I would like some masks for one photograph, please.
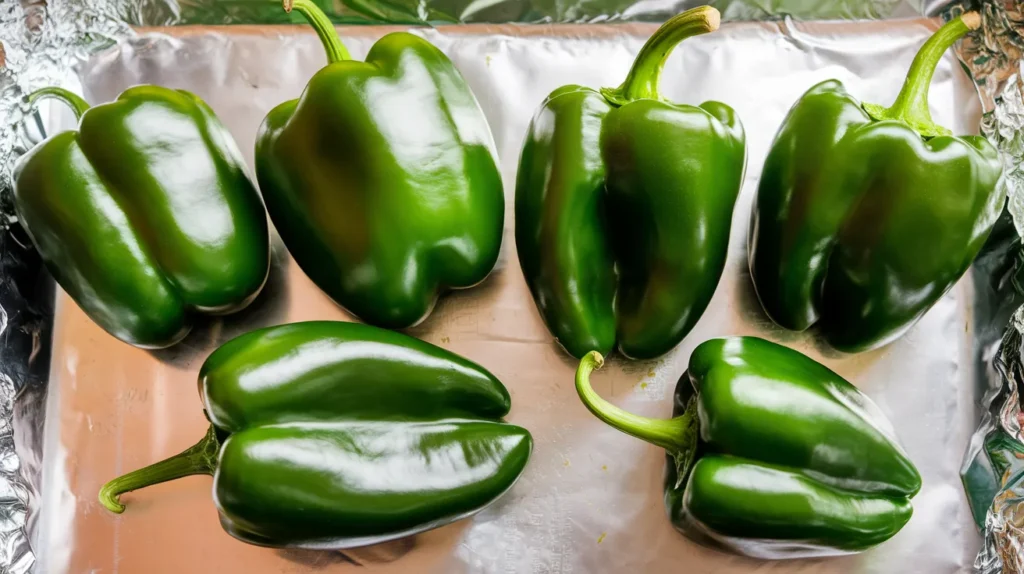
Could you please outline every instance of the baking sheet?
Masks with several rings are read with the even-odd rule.
[[[718,33],[689,40],[670,58],[663,76],[663,93],[679,102],[721,99],[736,108],[747,130],[749,162],[744,188],[736,209],[727,267],[713,301],[694,330],[676,351],[657,361],[629,363],[616,359],[594,376],[595,388],[605,397],[642,415],[669,416],[673,387],[695,345],[713,336],[752,334],[766,336],[811,354],[865,390],[889,417],[925,480],[910,524],[890,542],[862,555],[820,561],[757,562],[698,547],[675,532],[664,514],[661,489],[663,452],[602,425],[580,405],[572,385],[575,363],[559,350],[542,324],[519,270],[513,238],[513,180],[522,139],[533,111],[547,93],[561,84],[618,85],[653,26],[467,26],[418,31],[446,52],[465,75],[487,114],[496,140],[508,201],[502,254],[495,272],[479,288],[445,297],[429,319],[410,333],[480,362],[506,383],[514,399],[510,421],[529,428],[537,441],[533,460],[518,485],[498,504],[474,518],[399,543],[348,553],[280,551],[243,545],[222,532],[210,496],[210,477],[192,477],[124,496],[128,511],[117,517],[100,508],[95,492],[110,477],[176,453],[195,442],[206,429],[194,380],[202,362],[215,345],[255,327],[309,319],[350,319],[306,278],[276,240],[273,269],[266,290],[247,312],[205,324],[172,350],[149,353],[117,342],[89,321],[63,293],[58,291],[45,430],[41,511],[31,531],[39,572],[476,572],[543,573],[648,571],[733,572],[962,572],[972,562],[980,544],[958,477],[959,462],[976,423],[971,283],[963,280],[902,340],[878,351],[848,357],[816,346],[813,335],[784,333],[773,327],[757,305],[745,266],[746,223],[762,160],[786,110],[807,87],[825,78],[837,77],[866,101],[891,103],[917,48],[939,24],[930,20],[801,24],[790,22],[729,24]],[[307,79],[326,61],[316,37],[305,27],[238,27],[152,29],[92,59],[81,69],[87,100],[105,102],[136,83],[158,83],[195,92],[212,106],[234,135],[251,166],[255,133],[264,114],[279,102],[299,95]],[[930,97],[934,119],[960,133],[976,133],[980,111],[972,83],[949,53],[936,73]],[[341,28],[353,56],[363,57],[374,40],[394,27]]]

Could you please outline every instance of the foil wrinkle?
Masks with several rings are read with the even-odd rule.
[[[1023,370],[1021,336],[1024,331],[1024,310],[1023,306],[1012,315],[986,377],[988,388],[982,401],[983,419],[971,442],[962,471],[966,491],[978,517],[979,506],[993,496],[982,523],[984,543],[973,568],[980,574],[1024,574],[1024,462],[1024,437],[1021,433],[1022,418],[1020,396]],[[1024,1],[975,0],[961,3],[947,9],[947,16],[954,16],[968,9],[979,10],[983,18],[982,28],[968,37],[958,46],[958,55],[975,80],[984,110],[980,131],[1000,149],[1004,170],[1003,183],[1007,193],[1007,208],[1017,236],[1007,238],[1000,250],[1013,267],[1004,286],[990,295],[1021,305],[1020,296],[1024,294],[1024,254],[1019,239],[1024,235]]]

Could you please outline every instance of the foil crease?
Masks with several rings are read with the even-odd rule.
[[[1016,574],[1024,571],[1024,549],[1021,544],[1024,539],[1024,494],[1024,481],[1019,474],[1018,479],[1014,481],[995,498],[993,511],[986,521],[986,542],[975,567],[983,572],[1000,572],[1004,574]]]
[[[983,116],[981,127],[983,134],[1000,148],[1004,169],[1004,184],[1007,188],[1008,210],[1012,217],[1019,235],[1024,235],[1024,73],[1024,55],[1018,54],[1019,59],[1011,68],[1015,68],[1019,71],[1006,78],[1001,87],[992,99],[990,111]],[[984,84],[980,92],[986,92]],[[1018,33],[1024,32],[1022,27]]]

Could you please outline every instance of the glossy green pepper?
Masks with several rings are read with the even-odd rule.
[[[710,340],[698,346],[690,357],[689,368],[677,384],[672,420],[652,419],[631,414],[603,400],[592,389],[588,375],[604,361],[598,352],[583,357],[576,374],[576,387],[581,400],[594,415],[617,429],[667,450],[665,505],[673,525],[687,536],[700,543],[757,558],[775,559],[836,555],[861,551],[889,539],[905,525],[912,515],[911,499],[922,486],[918,472],[896,441],[891,425],[869,398],[828,368],[791,349],[753,336]]]
[[[629,358],[652,358],[673,349],[699,320],[715,291],[725,263],[733,209],[742,182],[746,158],[744,131],[733,109],[719,102],[705,102],[698,107],[665,101],[658,92],[659,77],[667,57],[682,39],[718,29],[719,12],[709,6],[686,11],[665,23],[645,44],[621,88],[596,90],[571,84],[552,91],[532,120],[520,159],[515,202],[516,242],[521,269],[548,329],[570,354],[579,358],[592,349],[607,354],[616,347]]]
[[[100,492],[100,502],[113,512],[123,512],[119,494],[192,474],[214,474],[213,495],[226,531],[244,542],[274,547],[341,548],[374,544],[436,527],[477,512],[511,488],[528,462],[533,440],[527,430],[499,421],[510,409],[510,394],[494,376],[473,362],[415,338],[361,324],[326,321],[290,324],[254,331],[231,340],[212,353],[200,370],[200,392],[206,415],[212,424],[205,438],[184,453],[108,482]]]
[[[148,349],[173,345],[188,333],[197,314],[225,314],[244,308],[258,295],[267,277],[270,260],[268,226],[265,212],[233,139],[204,102],[188,92],[153,86],[136,86],[122,93],[114,102],[91,107],[76,94],[50,87],[31,94],[30,101],[52,96],[69,104],[79,118],[79,130],[56,133],[21,157],[14,168],[14,203],[20,221],[56,281],[95,323],[120,340]]]
[[[403,32],[388,34],[373,46],[364,62],[352,60],[325,15],[309,0],[294,0],[294,8],[310,21],[327,51],[328,65],[314,75],[300,98],[280,104],[268,114],[258,134],[255,159],[259,184],[271,217],[286,246],[305,273],[336,302],[367,323],[389,328],[407,328],[427,317],[442,290],[474,286],[486,278],[498,258],[503,229],[504,201],[492,136],[482,110],[459,72],[442,52],[422,38]]]
[[[969,13],[946,24],[922,47],[892,108],[857,102],[835,79],[813,86],[790,110],[766,159],[752,215],[749,236],[749,267],[758,296],[769,317],[785,329],[804,330],[816,323],[824,338],[839,351],[856,352],[881,346],[903,335],[968,269],[996,221],[1004,203],[1000,158],[995,147],[981,136],[954,137],[931,120],[926,97],[934,71],[945,50],[970,29],[981,24],[977,13]]]

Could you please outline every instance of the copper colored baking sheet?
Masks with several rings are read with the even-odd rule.
[[[688,104],[716,98],[734,105],[747,129],[749,162],[744,189],[736,209],[727,268],[711,306],[679,349],[658,361],[631,363],[615,360],[593,377],[599,393],[641,415],[668,416],[672,389],[695,345],[713,336],[756,333],[793,346],[826,363],[867,392],[888,416],[925,479],[911,523],[891,541],[863,555],[818,561],[756,562],[701,548],[674,532],[664,513],[661,488],[663,452],[611,429],[591,417],[578,401],[572,383],[575,364],[552,341],[533,304],[518,265],[513,238],[513,182],[521,141],[534,109],[548,92],[563,83],[618,85],[653,26],[468,26],[419,31],[451,56],[471,84],[491,123],[500,157],[508,206],[502,255],[494,274],[478,288],[448,296],[412,334],[478,361],[504,381],[513,395],[511,421],[531,429],[537,442],[534,457],[522,479],[506,497],[479,516],[399,543],[342,554],[257,548],[236,541],[221,530],[210,496],[211,478],[192,477],[124,496],[128,511],[116,517],[97,504],[96,491],[108,478],[181,451],[202,436],[206,425],[197,396],[196,372],[215,345],[255,327],[312,319],[348,319],[295,265],[278,240],[268,288],[247,312],[204,325],[173,350],[149,353],[118,342],[93,325],[63,293],[58,294],[45,438],[42,503],[33,537],[40,573],[159,573],[428,572],[432,573],[811,572],[940,573],[965,571],[980,544],[956,472],[975,424],[970,285],[965,280],[941,300],[906,338],[875,352],[848,357],[817,347],[812,334],[789,334],[774,328],[759,308],[746,272],[745,237],[750,202],[768,145],[788,107],[813,83],[836,76],[865,100],[887,104],[893,100],[916,49],[938,24],[930,19],[865,23],[795,24],[791,22],[725,25],[720,32],[687,41],[669,61],[664,74],[664,94]],[[239,27],[142,30],[142,36],[95,57],[81,69],[87,100],[101,102],[137,83],[158,83],[195,92],[212,106],[236,137],[251,166],[254,137],[264,114],[278,102],[298,96],[310,75],[326,61],[318,43],[308,29]],[[934,119],[960,133],[976,133],[979,111],[972,84],[949,53],[937,72],[931,94]],[[342,29],[352,54],[361,58],[384,28]]]

